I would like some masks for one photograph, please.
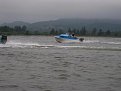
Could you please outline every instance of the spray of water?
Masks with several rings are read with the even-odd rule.
[[[121,45],[121,42],[101,42],[98,40],[85,40],[84,42],[78,43],[66,43],[68,44],[64,43],[41,43],[27,42],[14,41],[10,40],[12,41],[9,41],[5,44],[0,44],[0,47],[3,48],[69,48],[67,49],[72,48],[76,48],[87,49],[102,50],[121,50],[121,48],[117,47],[106,47],[102,45],[104,44],[109,45],[107,44],[112,45]],[[94,46],[96,45],[101,45],[99,46]]]

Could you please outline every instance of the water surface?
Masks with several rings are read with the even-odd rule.
[[[0,91],[120,91],[121,87],[121,56],[120,58],[121,52],[121,38],[89,37],[85,37],[85,41],[81,43],[57,43],[53,37],[47,36],[10,36],[9,35],[7,44],[4,45],[0,44]]]

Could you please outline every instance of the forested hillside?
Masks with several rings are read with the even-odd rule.
[[[18,27],[22,27],[21,28],[20,30],[18,29],[17,31],[23,31],[22,28],[23,26],[27,28],[26,29],[24,33],[27,34],[38,34],[36,35],[42,34],[46,34],[44,35],[48,34],[49,36],[49,34],[53,35],[63,33],[70,32],[74,32],[75,34],[87,36],[121,36],[121,20],[117,20],[101,19],[58,19],[60,20],[44,21],[32,23],[20,22],[6,23],[1,25],[1,27],[6,26],[12,28],[13,30],[17,30],[14,28]],[[14,35],[15,34],[19,34],[19,32],[17,33],[17,32],[15,33],[14,31]],[[3,33],[4,30],[5,29],[1,29]],[[9,34],[11,34],[10,32]]]

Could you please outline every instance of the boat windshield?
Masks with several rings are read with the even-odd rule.
[[[68,34],[61,34],[60,37],[63,38],[75,39],[77,39],[77,37],[74,37]]]

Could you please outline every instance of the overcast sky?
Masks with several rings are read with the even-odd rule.
[[[4,23],[5,22],[22,21],[30,22],[34,22],[48,20],[53,20],[63,18],[93,18],[106,19],[104,18],[113,19],[121,19],[121,0],[0,0],[0,22]]]

